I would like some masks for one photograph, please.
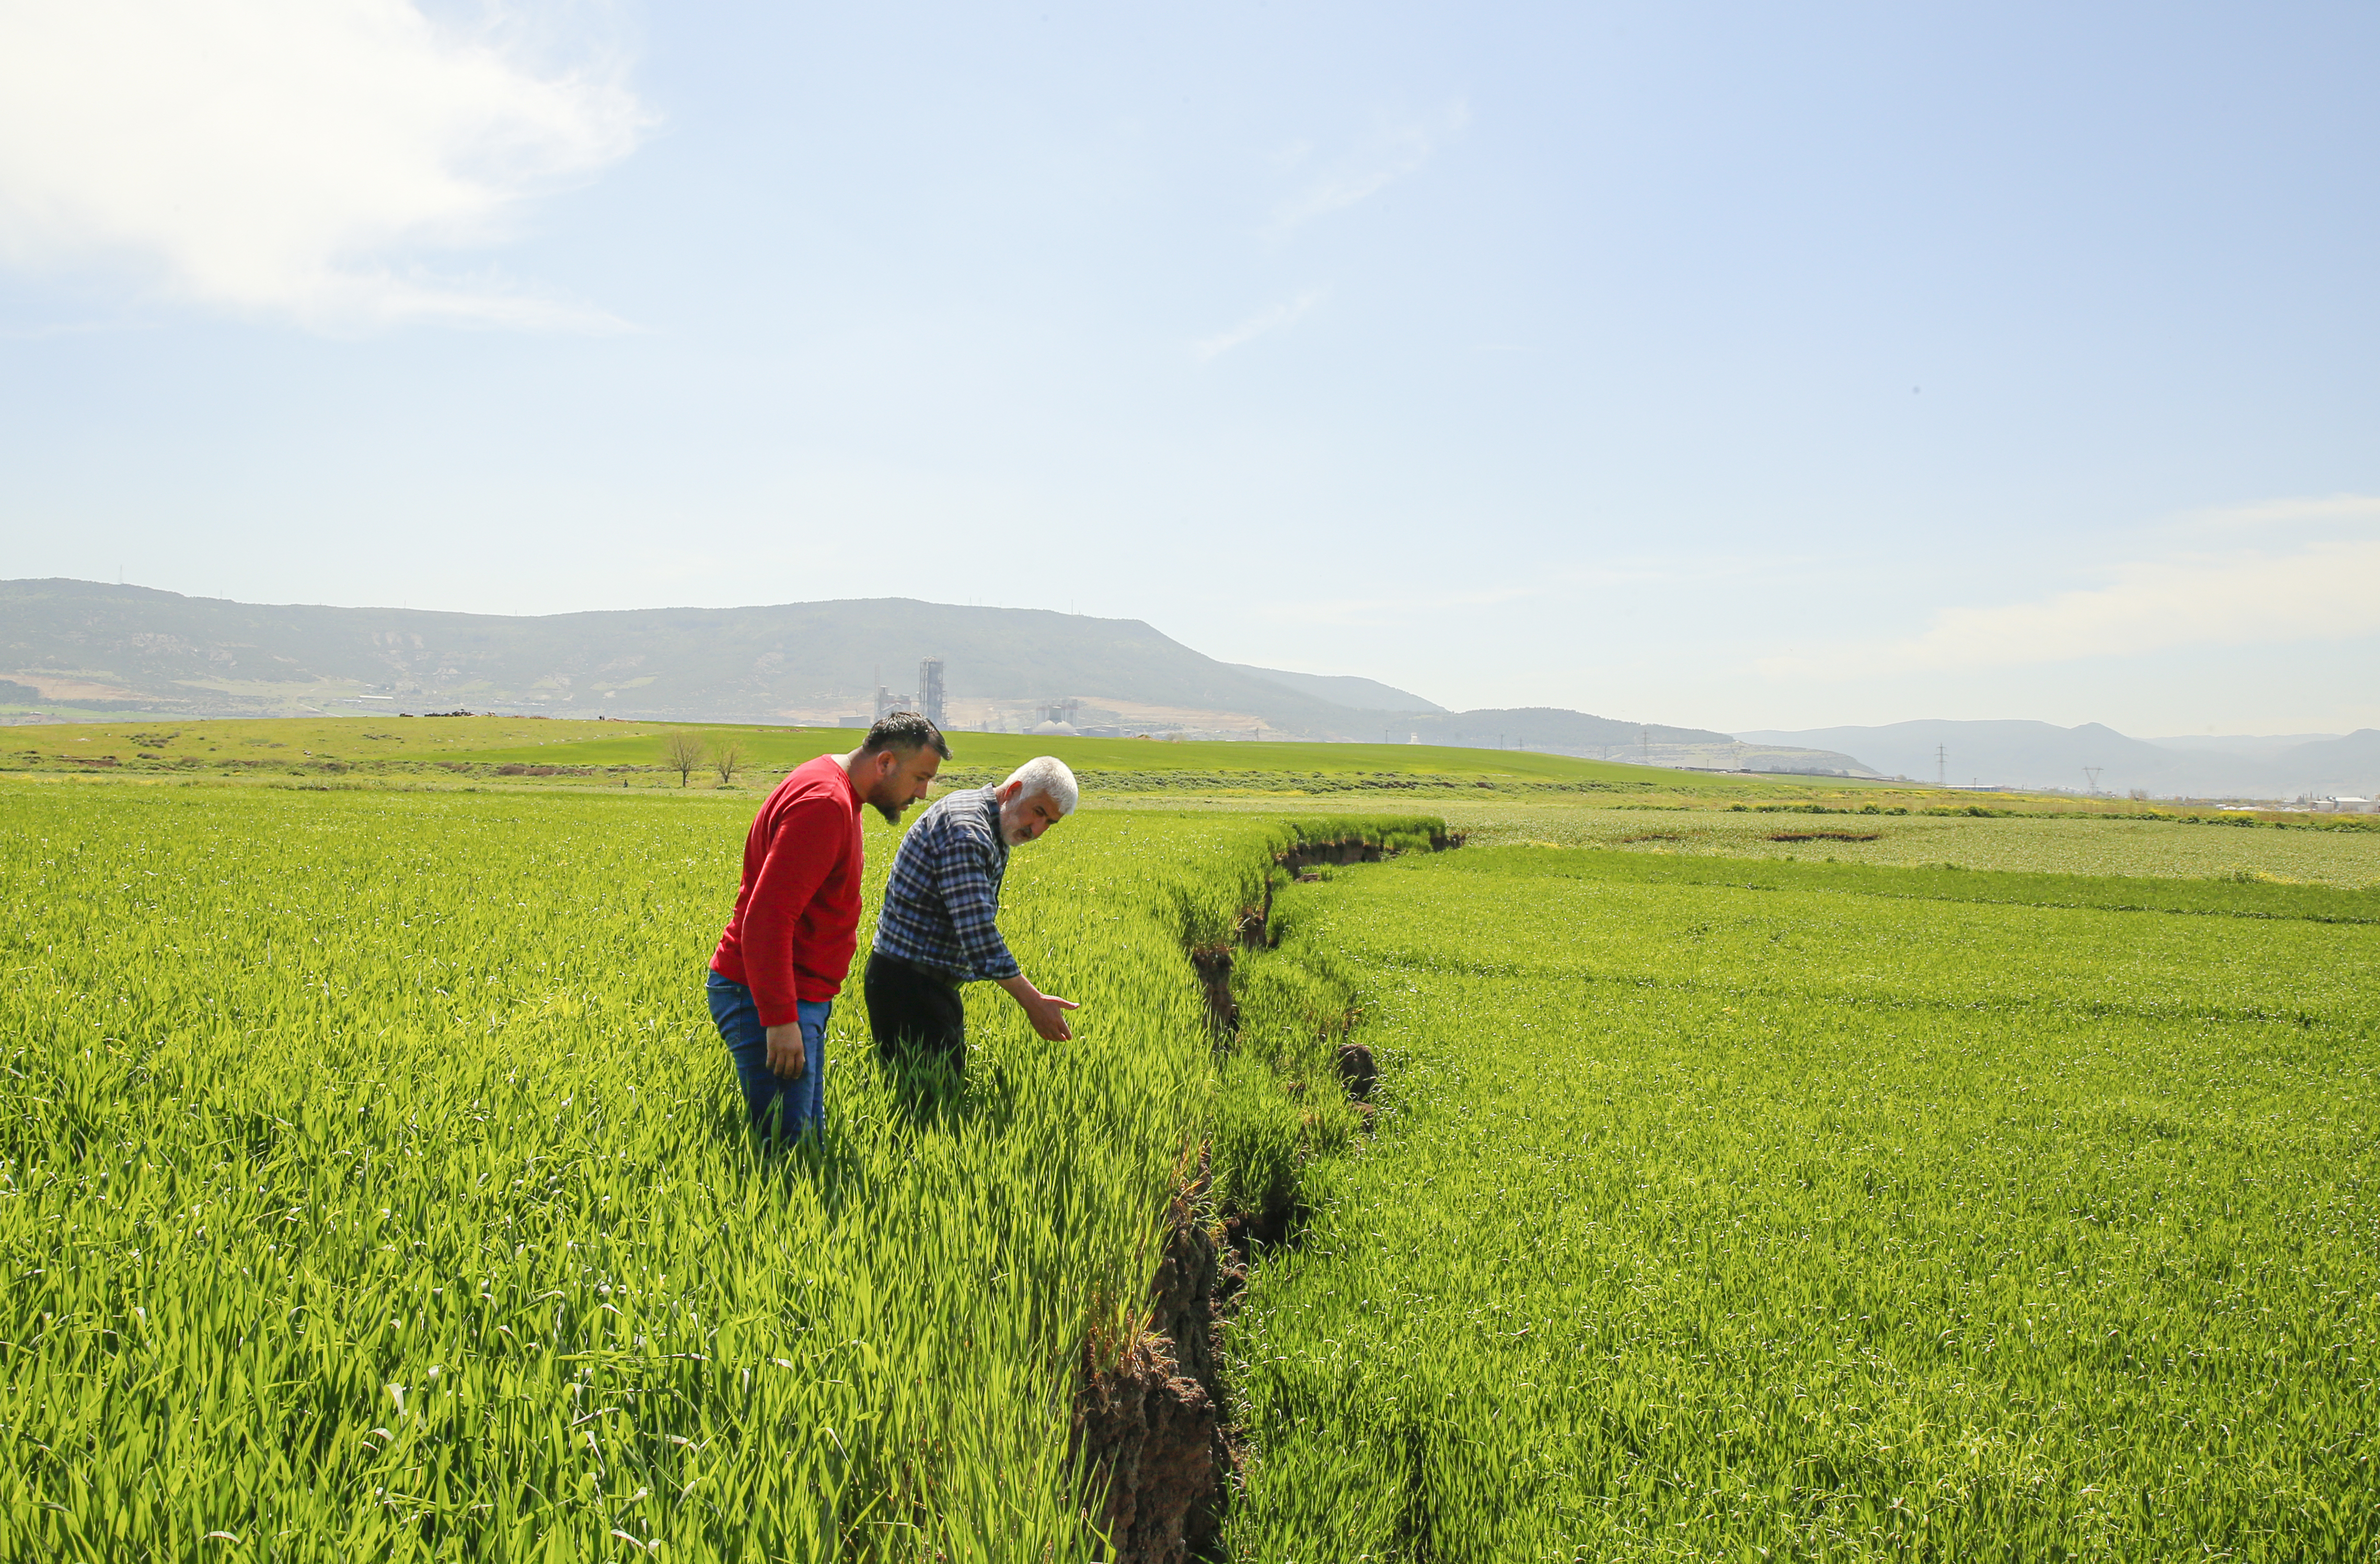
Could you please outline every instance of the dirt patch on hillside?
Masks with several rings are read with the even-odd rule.
[[[1769,834],[1766,839],[1775,842],[1831,841],[1862,842],[1880,839],[1882,832],[1861,833],[1822,830],[1803,832],[1778,832]]]
[[[12,681],[33,689],[42,701],[68,703],[97,700],[128,702],[143,699],[138,691],[119,685],[67,674],[21,670],[4,676]],[[154,703],[161,705],[185,705],[183,701],[161,698]]]

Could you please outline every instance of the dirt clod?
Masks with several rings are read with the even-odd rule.
[[[1336,1068],[1348,1095],[1358,1102],[1367,1102],[1378,1078],[1378,1067],[1369,1048],[1360,1042],[1342,1043],[1337,1052]]]
[[[1227,1042],[1237,1031],[1238,1007],[1231,987],[1232,958],[1229,948],[1208,948],[1190,951],[1190,958],[1198,978],[1213,1026],[1220,1036]]]

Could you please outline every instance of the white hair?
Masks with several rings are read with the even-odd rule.
[[[1009,785],[1021,783],[1020,799],[1038,794],[1049,798],[1058,804],[1062,816],[1072,813],[1079,801],[1079,788],[1075,776],[1063,762],[1053,756],[1042,755],[1029,760],[1018,767],[1002,785],[1002,792]]]

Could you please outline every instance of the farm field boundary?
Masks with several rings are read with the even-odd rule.
[[[0,760],[108,767],[243,765],[261,767],[318,762],[360,766],[384,762],[453,761],[489,766],[520,764],[595,769],[658,767],[662,739],[673,732],[689,732],[714,745],[735,744],[751,767],[783,770],[821,752],[844,751],[860,737],[857,729],[649,723],[460,715],[19,726],[0,730]],[[1792,790],[1797,781],[1716,776],[1525,751],[1436,746],[1307,742],[1170,741],[953,731],[949,736],[961,761],[1004,772],[1038,753],[1057,753],[1077,770],[1123,775],[1295,771],[1314,775],[1441,775],[1533,781],[1685,784]],[[1836,786],[1841,779],[1811,778],[1811,785]]]
[[[844,751],[858,739],[857,729],[679,724],[460,715],[31,725],[0,729],[0,771],[328,776],[467,776],[657,781],[670,774],[663,745],[674,735],[689,735],[712,753],[733,747],[743,773],[778,774],[820,752]],[[953,731],[954,761],[968,775],[1003,775],[1034,754],[1055,753],[1079,773],[1135,790],[1204,788],[1329,791],[1371,787],[1541,788],[1645,796],[1685,791],[1731,797],[1823,795],[1857,797],[1875,785],[1853,779],[1697,773],[1515,750],[1422,745],[1280,741],[1176,741]]]
[[[1582,849],[1507,847],[1475,849],[1455,872],[1513,878],[1545,877],[1616,884],[1728,886],[1791,894],[1883,898],[1951,902],[2352,923],[2380,923],[2380,886],[2362,890],[2283,882],[2249,875],[2216,880],[1972,870],[1951,865],[1904,868],[1675,856]]]
[[[1713,808],[1648,810],[1623,802],[1553,797],[1464,800],[1448,797],[1428,805],[1468,834],[1473,847],[1558,848],[1622,854],[1649,864],[1737,864],[1747,878],[1762,865],[1996,872],[2151,882],[2184,881],[2361,889],[2380,887],[2380,832],[2367,825],[2301,825],[2296,822],[2232,826],[2226,816],[2158,819],[2112,813],[1980,817],[1918,811],[1844,818]]]
[[[1144,740],[959,732],[951,733],[956,757],[946,772],[954,786],[996,779],[1036,752],[1058,753],[1099,793],[1195,800],[1318,799],[1333,807],[1400,794],[1430,802],[1536,800],[1677,812],[1690,838],[1711,831],[1717,811],[1938,818],[2151,820],[2380,833],[2380,817],[2322,815],[2061,795],[1992,794],[1986,803],[1969,791],[1840,777],[1686,772],[1529,751],[1425,745]],[[763,789],[795,764],[851,744],[856,730],[455,715],[406,717],[372,716],[28,725],[0,731],[0,775],[144,781],[241,779],[266,785],[398,787],[543,787],[565,789]],[[682,772],[664,758],[673,737],[694,739],[704,757]],[[716,755],[732,749],[735,757],[722,776]]]

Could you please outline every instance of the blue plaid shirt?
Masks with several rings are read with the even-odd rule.
[[[1020,969],[995,926],[999,894],[1010,851],[1000,826],[1000,808],[994,787],[952,793],[933,803],[906,833],[897,851],[884,894],[872,946],[874,951],[911,962],[957,982],[1018,976]]]

